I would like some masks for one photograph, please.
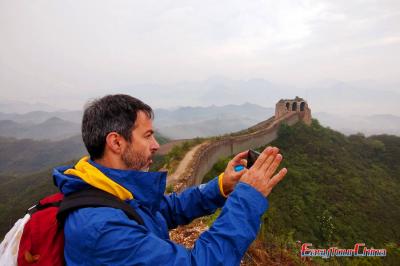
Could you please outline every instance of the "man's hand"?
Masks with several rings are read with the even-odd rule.
[[[260,192],[266,197],[270,194],[271,191],[275,186],[278,183],[283,179],[287,172],[286,168],[281,169],[277,174],[273,176],[275,172],[280,164],[283,158],[281,154],[278,155],[279,149],[275,147],[267,147],[260,155],[252,167],[241,176],[240,181],[248,184],[256,189]]]
[[[229,162],[224,172],[224,174],[222,182],[223,186],[224,194],[227,195],[232,192],[242,176],[247,170],[248,169],[244,169],[238,172],[235,171],[235,166],[241,165],[246,166],[247,164],[246,158],[247,158],[248,151],[246,151],[238,154],[230,161]]]

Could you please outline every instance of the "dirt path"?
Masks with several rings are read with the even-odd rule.
[[[187,169],[198,149],[207,142],[203,143],[201,143],[195,146],[186,153],[184,157],[180,162],[174,173],[170,174],[167,179],[167,185],[177,183],[180,179],[184,178],[183,174],[184,175]]]

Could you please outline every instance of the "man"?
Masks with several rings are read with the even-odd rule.
[[[267,197],[273,188],[286,174],[286,168],[273,176],[282,159],[277,148],[266,148],[251,169],[235,172],[234,167],[240,164],[247,156],[247,152],[238,153],[228,164],[224,174],[201,186],[189,188],[180,194],[164,195],[166,180],[166,172],[147,172],[152,162],[152,156],[160,146],[155,139],[152,124],[153,113],[151,108],[139,100],[127,95],[109,95],[92,102],[85,108],[82,124],[82,137],[90,156],[82,159],[72,168],[62,167],[54,169],[55,182],[62,192],[66,195],[92,186],[107,192],[129,203],[144,221],[144,226],[129,218],[122,210],[108,207],[92,207],[79,209],[70,213],[65,222],[65,246],[64,253],[67,265],[239,265],[242,257],[257,234],[261,217],[268,207]],[[169,240],[168,230],[183,224],[188,224],[195,218],[214,213],[216,209],[222,207],[221,213],[209,230],[202,233],[191,250]]]

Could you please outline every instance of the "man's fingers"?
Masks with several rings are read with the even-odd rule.
[[[266,159],[268,158],[269,154],[271,154],[272,150],[272,147],[268,146],[267,148],[263,150],[253,165],[252,168],[257,169],[259,169]]]
[[[275,147],[273,147],[271,152],[269,156],[260,167],[260,171],[263,173],[265,173],[272,163],[276,157],[277,152],[278,154],[279,149]]]
[[[266,170],[265,168],[265,175],[267,178],[271,178],[273,174],[274,174],[276,170],[279,166],[283,158],[281,154],[277,154],[273,161],[272,162]]]
[[[240,164],[246,167],[247,167],[247,160],[245,159],[241,159]]]
[[[270,179],[269,184],[271,188],[271,189],[277,185],[284,177],[287,173],[287,169],[285,168],[282,169],[274,176]]]

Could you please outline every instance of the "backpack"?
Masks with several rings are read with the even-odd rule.
[[[46,197],[40,200],[39,203],[28,209],[27,214],[16,222],[12,229],[8,232],[0,246],[0,265],[11,265],[26,266],[34,264],[39,265],[53,266],[65,264],[64,255],[64,233],[63,228],[64,222],[69,213],[80,208],[91,207],[110,207],[122,210],[130,219],[135,220],[139,225],[144,225],[143,220],[131,206],[113,195],[98,189],[91,187],[91,188],[73,193],[65,196],[61,193],[57,193]]]

